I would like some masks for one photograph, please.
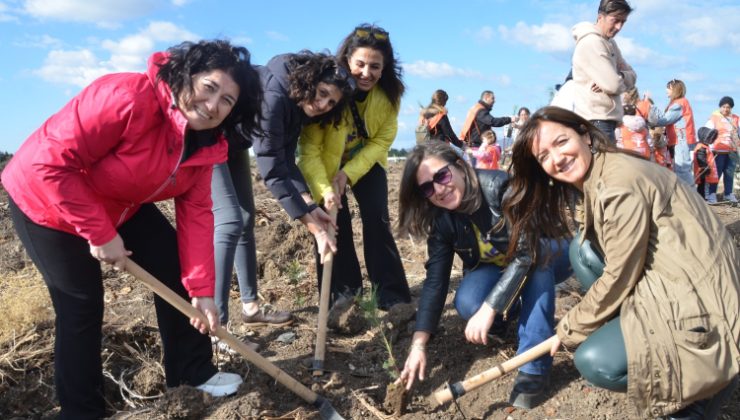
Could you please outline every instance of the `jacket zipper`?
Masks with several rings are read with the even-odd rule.
[[[528,275],[525,275],[524,279],[522,281],[519,286],[516,290],[512,297],[506,305],[502,313],[503,320],[506,321],[508,317],[508,313],[517,297],[519,296],[521,291],[526,283],[528,279]]]
[[[141,202],[143,203],[148,201],[154,197],[167,187],[167,184],[170,183],[174,184],[176,181],[176,174],[180,166],[181,162],[184,152],[185,145],[183,141],[183,144],[180,154],[175,167],[171,173],[162,184],[159,188],[156,189],[154,193],[151,194],[143,200]],[[122,212],[116,227],[120,226],[122,224],[125,217],[131,208],[133,208],[137,203],[133,203]]]

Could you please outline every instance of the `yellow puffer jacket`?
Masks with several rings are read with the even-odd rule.
[[[318,203],[323,202],[324,196],[332,191],[332,179],[339,170],[346,143],[356,136],[352,114],[347,108],[338,127],[328,124],[322,127],[317,123],[304,126],[298,143],[299,167],[309,187],[314,200]],[[348,178],[350,185],[354,184],[377,163],[386,168],[388,151],[395,138],[398,126],[397,121],[399,107],[391,102],[379,86],[375,86],[369,93],[365,101],[356,103],[360,114],[365,122],[367,131],[370,138],[365,140],[362,147],[342,168]]]

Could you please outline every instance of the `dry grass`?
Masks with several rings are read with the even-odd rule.
[[[9,341],[31,329],[35,325],[45,320],[53,319],[53,310],[48,291],[36,269],[29,268],[17,273],[7,273],[3,276],[0,288],[0,308],[3,308],[3,315],[0,319],[0,344]]]

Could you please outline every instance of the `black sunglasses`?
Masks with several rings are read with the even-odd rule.
[[[441,185],[445,185],[449,184],[452,178],[452,174],[451,170],[448,164],[438,170],[432,177],[432,180],[423,183],[418,186],[419,191],[425,198],[429,198],[434,195],[435,190],[434,183]]]
[[[363,26],[361,27],[356,27],[355,30],[354,35],[359,38],[367,38],[371,36],[379,41],[388,41],[389,37],[389,33],[386,31],[381,29],[374,26],[371,27]]]

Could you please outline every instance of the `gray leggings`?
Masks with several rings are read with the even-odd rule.
[[[232,276],[232,270],[235,265],[242,303],[257,301],[257,276],[256,247],[254,235],[254,216],[255,208],[253,195],[248,150],[229,153],[228,163],[214,165],[212,184],[213,213],[215,221],[214,246],[216,272],[214,300],[219,310],[221,323],[225,325],[228,321],[228,299]]]

